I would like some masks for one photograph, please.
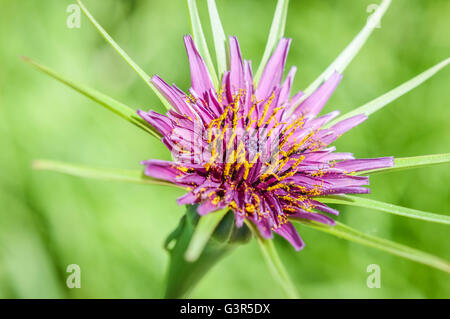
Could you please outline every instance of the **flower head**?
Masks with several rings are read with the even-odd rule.
[[[330,126],[326,125],[340,113],[336,111],[319,117],[320,112],[341,80],[343,75],[336,72],[323,83],[320,87],[307,97],[300,91],[291,97],[291,88],[296,70],[293,66],[283,81],[284,70],[291,39],[282,38],[266,65],[259,82],[255,84],[250,61],[243,60],[237,38],[229,37],[229,54],[230,68],[222,75],[222,83],[219,89],[214,87],[208,70],[191,37],[187,35],[184,39],[190,64],[191,78],[191,87],[187,93],[155,76],[150,81],[170,103],[173,108],[165,116],[152,111],[138,111],[139,115],[159,131],[165,144],[172,153],[173,161],[150,160],[142,162],[146,167],[145,174],[151,177],[168,181],[188,189],[188,193],[178,199],[178,204],[198,204],[198,214],[203,215],[227,208],[234,210],[237,227],[241,227],[245,220],[254,223],[263,237],[268,238],[275,232],[285,237],[298,251],[305,245],[289,220],[298,218],[312,220],[334,226],[334,220],[323,213],[338,215],[337,211],[320,202],[316,197],[338,194],[368,193],[369,177],[356,176],[355,172],[393,166],[393,158],[356,159],[349,153],[335,152],[335,148],[330,146],[339,136],[367,119],[363,114],[348,118]]]

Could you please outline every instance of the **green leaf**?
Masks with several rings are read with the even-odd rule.
[[[450,216],[421,211],[391,204],[370,199],[348,195],[331,195],[324,197],[318,197],[317,199],[324,203],[341,204],[354,206],[372,209],[406,217],[419,220],[450,225]]]
[[[158,90],[151,82],[151,77],[136,64],[131,58],[112,38],[95,19],[80,0],[77,0],[77,2],[83,12],[90,21],[102,36],[114,49],[127,63],[145,82],[154,92],[158,97],[166,108],[169,111],[172,107],[170,104]]]
[[[161,180],[156,179],[143,175],[143,172],[139,170],[133,170],[109,168],[94,167],[80,164],[66,163],[58,161],[46,160],[34,160],[32,164],[33,169],[40,170],[52,171],[69,175],[87,178],[109,181],[115,181],[128,182],[142,184],[151,184],[178,187],[177,185]]]
[[[378,24],[391,3],[391,0],[383,0],[373,14],[372,14],[363,28],[350,43],[322,74],[321,74],[304,90],[304,94],[295,105],[292,105],[290,112],[292,113],[299,104],[301,103],[335,72],[343,73],[346,68],[357,54],[365,43]]]
[[[219,211],[211,213],[201,217],[196,227],[190,243],[188,248],[185,254],[185,259],[190,262],[196,261],[198,259],[207,243],[216,228],[225,215],[229,211],[228,207]]]
[[[185,216],[180,221],[179,225],[166,241],[165,246],[169,254],[170,258],[167,275],[166,284],[165,298],[180,298],[187,295],[211,268],[228,253],[241,244],[247,243],[251,238],[251,233],[245,224],[242,228],[236,228],[233,212],[229,211],[221,221],[214,231],[213,235],[209,239],[200,255],[194,262],[190,262],[185,259],[185,255],[193,236],[200,217],[197,212],[197,206],[192,205],[188,205]]]
[[[300,299],[299,295],[295,286],[292,282],[287,271],[284,266],[279,256],[273,243],[273,239],[266,239],[261,236],[259,232],[252,223],[246,221],[246,223],[252,231],[256,238],[260,248],[263,256],[270,271],[274,279],[277,281],[287,297],[291,299]]]
[[[287,16],[289,0],[278,0],[274,16],[270,30],[266,46],[263,55],[262,59],[255,75],[254,80],[255,85],[258,83],[264,69],[275,47],[280,40],[284,34]]]
[[[158,132],[149,124],[137,115],[135,110],[120,102],[100,92],[83,85],[70,80],[58,74],[54,71],[26,57],[20,57],[26,62],[48,75],[77,91],[90,99],[123,118],[159,139],[161,138]]]
[[[430,78],[450,63],[450,58],[449,58],[432,67],[408,81],[379,97],[337,118],[331,122],[326,125],[326,127],[330,127],[338,122],[356,115],[363,114],[368,116],[382,108],[403,95],[412,90]]]
[[[445,272],[450,273],[450,263],[447,261],[430,254],[395,242],[370,235],[365,234],[357,230],[338,222],[337,222],[336,226],[330,226],[321,224],[307,220],[292,220],[294,221],[323,232],[348,240],[370,247],[384,251],[394,255],[427,265]]]
[[[218,73],[219,80],[227,69],[226,41],[226,38],[220,18],[216,5],[215,0],[208,0],[207,5],[208,3],[208,8],[211,25],[215,49],[217,63]]]
[[[450,162],[450,152],[445,154],[438,154],[419,156],[414,157],[398,158],[394,158],[394,166],[372,170],[358,172],[358,173],[354,175],[374,175],[372,174],[391,172],[424,167],[448,163]]]
[[[203,31],[197,7],[195,0],[186,0],[188,8],[193,36],[194,42],[200,54],[204,60],[208,69],[214,86],[219,88],[218,78],[210,55],[205,37]]]

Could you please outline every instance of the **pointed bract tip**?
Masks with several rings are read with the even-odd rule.
[[[45,167],[44,163],[40,160],[32,160],[31,163],[31,168],[35,170],[40,170],[45,168]]]
[[[25,56],[21,56],[23,55],[19,56],[20,59],[25,62],[30,62],[33,61],[29,58]]]

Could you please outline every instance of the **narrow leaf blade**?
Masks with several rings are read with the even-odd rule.
[[[435,256],[417,249],[413,248],[371,235],[365,234],[344,224],[337,222],[336,226],[329,226],[306,220],[295,220],[295,221],[312,228],[335,236],[386,252],[407,259],[424,264],[445,272],[450,273],[450,263],[447,261]]]
[[[325,126],[330,127],[338,122],[343,120],[360,114],[364,114],[368,116],[379,110],[393,101],[407,93],[423,83],[449,64],[450,62],[450,58],[447,59],[432,67],[408,81],[379,97],[337,118]]]
[[[257,84],[268,61],[275,47],[284,34],[287,16],[289,0],[278,0],[275,11],[274,17],[271,26],[266,46],[264,51],[263,56],[254,78],[254,83]]]
[[[107,168],[95,167],[79,164],[60,162],[62,161],[42,160],[35,160],[32,164],[33,169],[40,170],[52,171],[64,174],[86,178],[108,181],[114,181],[127,182],[141,184],[149,184],[180,187],[165,181],[154,179],[143,175],[143,172],[139,170],[134,170],[111,168]]]
[[[227,69],[226,43],[226,37],[220,18],[215,1],[216,0],[208,0],[207,5],[208,3],[208,8],[211,25],[214,42],[217,63],[218,75],[219,80]]]
[[[81,0],[77,0],[77,2],[83,12],[90,21],[102,36],[113,48],[126,62],[145,82],[154,92],[158,97],[166,108],[167,110],[171,109],[171,105],[169,103],[150,81],[151,77],[137,64],[130,57],[114,40],[103,28],[95,19],[92,15],[87,9],[84,5]]]
[[[443,154],[437,154],[420,156],[400,158],[394,158],[394,166],[378,169],[358,172],[356,175],[371,175],[381,173],[394,172],[404,170],[424,167],[437,165],[442,164],[450,163],[450,153]]]
[[[260,248],[263,256],[270,271],[274,279],[277,281],[287,297],[291,299],[298,299],[300,298],[297,290],[291,280],[289,275],[282,262],[277,252],[272,239],[266,239],[261,236],[259,232],[251,222],[246,222],[246,223],[252,231],[256,238]]]
[[[204,60],[208,69],[214,86],[218,88],[219,84],[218,79],[211,56],[209,52],[206,40],[201,23],[196,2],[196,0],[187,0],[187,4],[191,23],[191,27],[195,44],[200,54]]]
[[[51,69],[36,62],[26,57],[22,57],[23,60],[39,70],[82,94],[90,99],[123,118],[159,139],[161,138],[158,132],[151,126],[137,115],[135,110],[120,102],[98,91],[68,79],[57,73]]]
[[[391,204],[366,198],[353,196],[349,195],[334,195],[332,196],[320,197],[318,198],[321,202],[328,203],[349,205],[354,206],[372,209],[392,214],[419,220],[450,225],[450,216],[446,215],[432,213],[404,207]]]
[[[373,14],[372,14],[363,28],[342,52],[330,65],[325,71],[321,74],[304,90],[304,94],[300,100],[294,105],[291,108],[291,112],[312,93],[326,80],[336,71],[342,74],[346,68],[361,49],[373,31],[379,23],[387,10],[392,0],[383,0]]]

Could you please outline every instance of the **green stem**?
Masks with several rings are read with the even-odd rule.
[[[277,281],[287,297],[291,299],[299,299],[300,297],[297,290],[291,280],[289,275],[282,262],[279,256],[273,243],[273,239],[267,239],[263,238],[253,224],[246,222],[246,223],[252,231],[256,238],[264,258],[274,279]]]

